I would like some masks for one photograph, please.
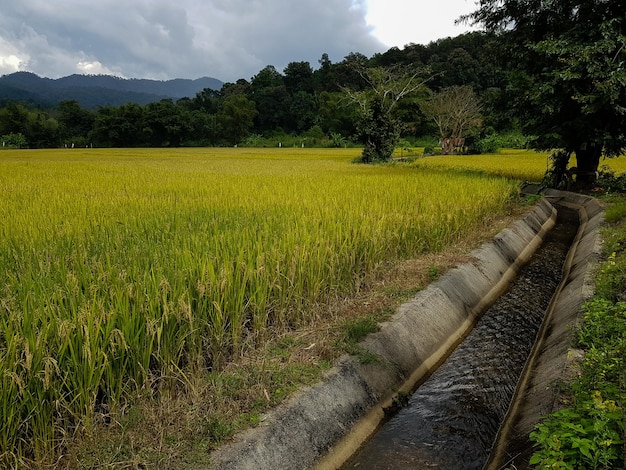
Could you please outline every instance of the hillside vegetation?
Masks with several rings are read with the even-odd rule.
[[[93,110],[100,106],[118,106],[131,102],[143,105],[163,99],[179,99],[185,97],[192,97],[204,89],[220,89],[223,83],[216,79],[206,77],[194,80],[182,79],[163,81],[140,79],[125,79],[113,76],[101,75],[73,75],[56,79],[41,77],[29,72],[17,72],[0,77],[0,104],[11,102],[21,102],[40,108],[54,108],[63,100],[75,100],[84,108]]]

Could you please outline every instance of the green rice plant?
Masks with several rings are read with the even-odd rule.
[[[0,454],[9,459],[54,462],[65,435],[92,426],[99,416],[124,407],[140,393],[161,397],[185,391],[198,371],[210,369],[216,372],[246,344],[261,344],[271,328],[294,328],[310,321],[310,307],[338,295],[354,293],[382,263],[409,258],[426,251],[439,250],[506,211],[517,192],[517,182],[500,177],[465,172],[457,173],[406,165],[368,166],[351,164],[359,149],[193,149],[80,150],[7,151],[0,156],[0,329],[0,406],[4,413],[0,431]]]

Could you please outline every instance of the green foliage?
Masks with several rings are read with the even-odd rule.
[[[434,281],[439,277],[440,273],[439,269],[433,264],[431,264],[430,263],[429,268],[428,276],[431,281]]]
[[[394,310],[386,308],[374,314],[369,315],[365,317],[357,319],[351,319],[346,321],[343,326],[344,332],[340,347],[348,353],[357,357],[362,364],[371,364],[379,361],[380,359],[377,355],[363,348],[359,344],[367,335],[379,331],[379,322],[383,321],[388,318],[393,314]]]
[[[622,131],[626,125],[626,70],[623,65],[626,58],[626,37],[623,33],[626,23],[622,0],[593,0],[582,2],[577,0],[534,2],[532,6],[525,0],[486,0],[480,2],[480,7],[466,18],[483,25],[490,31],[499,32],[502,39],[508,42],[508,55],[511,66],[509,76],[511,97],[510,103],[526,132],[535,136],[533,147],[540,150],[563,149],[567,153],[576,155],[577,167],[583,173],[577,182],[582,186],[592,186],[601,155],[614,156],[620,155],[626,147],[626,134]]]
[[[625,425],[624,401],[626,397],[625,379],[626,375],[626,304],[597,299],[586,305],[584,322],[578,333],[578,346],[587,350],[582,365],[582,373],[573,385],[574,397],[572,405],[549,416],[530,436],[538,447],[538,451],[532,456],[531,464],[538,464],[539,468],[598,469],[623,468],[623,452]]]
[[[620,220],[626,218],[626,200],[624,200],[622,196],[620,199],[612,204],[606,208],[605,213],[605,220],[610,223],[618,222]],[[613,252],[616,250],[612,250],[609,252]],[[619,247],[620,242],[618,242]]]
[[[397,116],[396,109],[398,103],[410,96],[425,89],[426,76],[430,69],[420,66],[410,66],[399,64],[387,67],[368,67],[358,64],[355,69],[365,83],[364,90],[356,90],[345,87],[344,91],[348,99],[359,107],[359,115],[356,133],[358,140],[362,142],[364,147],[360,160],[363,164],[390,160],[395,149],[400,139],[404,124]]]
[[[595,297],[584,305],[584,318],[577,332],[577,347],[586,351],[580,367],[580,373],[571,386],[571,405],[546,417],[530,436],[537,449],[530,462],[542,469],[615,469],[624,468],[624,438],[626,431],[626,414],[624,408],[626,401],[626,304],[624,300],[626,263],[624,222],[619,223],[605,230],[606,246],[608,256],[597,276]],[[619,213],[624,217],[623,207]]]
[[[550,165],[543,178],[543,183],[546,187],[561,189],[567,189],[570,184],[570,180],[568,179],[567,168],[571,156],[571,152],[563,149],[559,149],[552,152],[549,157]]]
[[[617,228],[626,215],[626,205],[623,200],[621,202],[611,205],[607,210],[607,220],[611,222],[615,225],[605,230],[604,239],[604,249],[608,257],[600,269],[597,275],[596,288],[596,293],[598,297],[615,302],[622,300],[626,300],[626,232]]]
[[[603,165],[600,169],[596,185],[599,188],[608,193],[626,193],[626,174],[616,175],[608,166]]]
[[[220,118],[225,136],[229,139],[230,143],[237,144],[247,135],[253,127],[253,122],[258,113],[254,102],[249,100],[245,95],[239,94],[235,94],[225,98],[218,113]]]
[[[425,148],[424,146],[423,155],[426,156],[431,156],[435,154],[435,151],[433,146],[426,146]]]
[[[307,148],[342,148],[353,147],[356,145],[338,133],[334,133],[329,136],[325,135],[319,126],[315,126],[306,132],[300,135],[288,134],[282,131],[271,133],[264,135],[256,133],[252,133],[246,136],[239,145],[244,147],[265,148],[302,148],[303,144]]]
[[[604,245],[604,249],[606,256],[606,260],[602,265],[598,272],[596,282],[596,295],[601,298],[614,302],[622,301],[626,300],[626,231],[623,230],[624,223],[623,222],[626,218],[626,202],[620,198],[620,200],[609,205],[606,210],[606,221],[612,224],[603,231]]]
[[[369,316],[364,318],[352,321],[346,322],[345,327],[347,341],[351,343],[358,343],[369,334],[378,331],[378,321],[376,317],[372,316]]]
[[[2,141],[2,147],[7,148],[22,148],[27,146],[27,139],[23,134],[19,133],[13,133],[0,136],[0,141]]]
[[[61,141],[65,143],[70,143],[72,142],[83,145],[86,141],[94,121],[94,116],[92,112],[82,109],[77,101],[73,100],[66,100],[60,102],[57,110]]]
[[[429,136],[425,136],[427,137],[415,138],[407,138],[411,143],[413,147],[425,147],[423,148],[429,147],[433,148],[437,146],[438,142],[438,141],[435,137]]]
[[[319,125],[315,125],[309,129],[305,132],[303,134],[304,137],[311,139],[314,141],[320,141],[326,137],[325,133]]]
[[[468,150],[468,154],[494,154],[498,152],[502,147],[498,135],[494,134],[490,134],[481,138],[473,139],[473,142],[469,145]]]
[[[468,149],[468,154],[487,154],[496,153],[501,149],[505,148],[514,149],[522,149],[527,148],[529,139],[519,131],[510,131],[502,133],[497,133],[491,128],[489,132],[473,140]]]
[[[589,399],[583,401],[574,409],[569,408],[556,412],[545,422],[537,426],[535,431],[531,435],[531,439],[542,448],[532,456],[530,463],[542,469],[567,469],[576,470],[622,468],[621,461],[621,451],[623,424],[624,415],[623,410],[612,400],[604,400],[600,392],[595,391]]]
[[[211,146],[257,145],[246,141],[247,134],[262,135],[269,139],[282,133],[294,139],[307,135],[310,129],[319,126],[325,136],[337,133],[347,137],[357,135],[358,106],[346,99],[341,87],[348,88],[356,93],[376,94],[376,80],[382,83],[388,78],[384,74],[393,70],[399,86],[383,97],[394,108],[393,117],[404,125],[398,131],[402,138],[422,138],[433,133],[432,127],[419,108],[428,91],[425,85],[404,100],[396,100],[413,75],[396,73],[409,68],[425,70],[426,64],[432,71],[428,84],[434,92],[452,86],[471,86],[489,107],[485,111],[490,125],[500,131],[511,126],[512,116],[506,88],[505,66],[494,61],[501,46],[500,37],[474,32],[437,41],[427,45],[408,45],[402,50],[395,48],[370,58],[358,53],[351,53],[338,63],[332,63],[326,54],[322,55],[319,69],[314,70],[307,61],[292,62],[281,72],[271,65],[265,67],[249,81],[241,78],[234,83],[225,83],[220,90],[206,88],[193,96],[162,104],[156,95],[136,92],[119,95],[122,90],[101,91],[98,97],[99,107],[95,106],[90,91],[78,91],[79,77],[72,77],[73,85],[65,100],[55,103],[59,95],[55,93],[49,101],[37,101],[34,91],[7,95],[0,82],[0,105],[7,106],[0,110],[0,134],[21,133],[26,137],[29,147],[57,147],[61,145],[116,147]],[[306,142],[307,146],[345,146],[341,143],[317,137]],[[111,85],[125,87],[129,83],[110,77],[96,77],[106,89]],[[257,113],[248,127],[244,116],[249,113],[248,105],[241,97],[253,102]],[[366,158],[387,158],[388,147],[379,151],[367,152]],[[277,146],[278,139],[261,141],[258,145],[266,147]],[[135,85],[144,87],[154,89],[149,81],[136,80]],[[15,76],[22,87],[27,80]],[[286,146],[294,146],[293,142],[281,139]],[[366,146],[366,140],[362,138],[359,143]],[[17,103],[33,102],[32,106]]]
[[[59,142],[59,126],[57,120],[52,117],[49,113],[39,110],[31,110],[20,104],[12,103],[8,103],[5,108],[0,109],[0,136],[4,136],[1,141],[5,142],[5,147],[9,146],[13,148],[42,148],[46,147],[57,146]]]
[[[372,103],[370,108],[364,111],[357,127],[357,133],[364,146],[360,161],[363,163],[371,163],[384,161],[388,161],[391,157],[395,149],[400,138],[400,133],[401,123],[391,115],[385,112],[380,101],[375,99]]]
[[[614,302],[606,299],[596,298],[585,305],[585,312],[584,321],[578,332],[577,338],[579,347],[585,349],[587,353],[583,363],[583,369],[584,375],[580,377],[579,385],[583,391],[593,388],[604,387],[613,394],[615,390],[603,382],[615,383],[624,378],[626,364],[624,355],[626,343],[623,335],[626,330],[626,302]],[[622,383],[621,388],[626,385]]]
[[[242,145],[246,147],[259,147],[263,146],[261,144],[263,140],[263,136],[259,134],[250,134],[243,140]]]
[[[330,141],[333,147],[337,148],[341,148],[341,147],[345,148],[347,146],[347,142],[346,138],[339,133],[334,132],[330,134]]]
[[[607,262],[603,265],[602,269],[598,272],[598,276],[596,291],[598,296],[615,301],[623,299],[626,292],[626,266],[625,257],[623,253],[619,255],[614,251],[608,258]]]

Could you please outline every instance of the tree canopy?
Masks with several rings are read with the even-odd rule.
[[[147,146],[230,145],[264,141],[264,145],[275,145],[288,139],[332,146],[337,142],[365,144],[364,160],[387,160],[398,141],[424,138],[434,146],[440,132],[432,116],[426,119],[424,101],[454,87],[471,87],[480,103],[484,135],[475,132],[476,143],[486,135],[517,130],[534,137],[533,146],[538,149],[559,149],[555,154],[566,160],[575,153],[580,171],[591,174],[597,169],[601,153],[610,156],[622,154],[626,143],[625,62],[624,16],[620,0],[563,1],[527,0],[481,0],[478,10],[465,19],[484,25],[489,31],[473,32],[435,41],[427,45],[411,44],[368,57],[354,51],[336,63],[323,53],[316,69],[303,60],[289,63],[282,72],[269,64],[251,78],[223,84],[220,90],[205,89],[194,97],[152,103],[148,105],[131,104],[85,109],[79,96],[55,105],[5,101],[0,109],[0,136],[21,133],[30,147],[60,146],[69,144],[103,146]],[[430,71],[425,75],[413,75],[407,71]],[[414,85],[419,85],[411,94],[404,93]]]
[[[354,103],[358,105],[360,116],[357,133],[364,146],[362,161],[368,163],[374,161],[384,161],[390,159],[402,132],[402,122],[394,115],[394,111],[398,105],[404,98],[425,88],[425,84],[428,78],[429,69],[424,67],[407,66],[398,64],[388,67],[365,67],[361,65],[355,65],[355,69],[366,85],[363,90],[354,90],[347,87],[344,90]]]
[[[471,86],[456,86],[445,88],[433,95],[431,99],[423,103],[422,108],[427,117],[431,118],[436,124],[441,142],[442,154],[451,154],[455,148],[464,146],[464,139],[469,131],[476,129],[481,125],[482,121],[480,113],[482,106]]]
[[[488,30],[499,34],[508,48],[508,71],[513,94],[510,103],[515,107],[525,131],[535,136],[534,145],[536,149],[556,149],[562,166],[575,153],[581,185],[592,184],[602,154],[609,157],[622,154],[626,147],[626,20],[623,0],[481,0],[479,9],[463,19],[484,25]]]
[[[505,83],[497,65],[485,59],[495,55],[492,51],[499,46],[493,36],[474,32],[437,41],[426,46],[411,44],[402,49],[394,48],[369,58],[357,52],[352,52],[338,62],[332,62],[327,54],[322,54],[316,69],[304,61],[290,62],[282,72],[269,64],[248,80],[242,78],[233,83],[225,83],[220,90],[205,89],[195,95],[174,101],[170,99],[143,104],[131,101],[125,104],[107,104],[96,108],[89,106],[83,95],[68,95],[66,100],[55,104],[22,100],[17,97],[0,103],[0,136],[22,133],[28,147],[89,146],[176,146],[253,144],[275,145],[283,141],[332,146],[341,141],[344,145],[364,142],[365,123],[358,104],[346,98],[344,90],[348,89],[357,94],[366,91],[371,98],[377,94],[368,75],[397,71],[402,68],[431,69],[434,77],[426,84],[434,93],[447,86],[471,85],[477,94],[490,97],[483,100],[490,125],[501,131],[511,125],[506,106],[502,107]],[[437,131],[421,110],[421,104],[428,95],[425,85],[422,93],[413,93],[395,102],[383,97],[378,111],[370,110],[394,138],[385,146],[387,155],[398,139],[410,140],[425,138],[434,144]],[[390,102],[392,122],[385,122]]]

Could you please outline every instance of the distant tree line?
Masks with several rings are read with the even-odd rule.
[[[591,188],[598,175],[600,158],[621,156],[626,150],[626,17],[623,12],[623,0],[565,0],[557,2],[529,2],[525,0],[482,0],[477,10],[461,19],[484,26],[484,32],[473,32],[423,45],[411,44],[369,57],[354,52],[334,64],[324,53],[316,69],[305,61],[289,63],[281,73],[269,64],[250,79],[223,84],[219,91],[207,88],[190,98],[82,110],[77,101],[62,101],[54,108],[38,107],[13,102],[0,109],[0,137],[3,146],[56,147],[63,145],[118,147],[147,146],[178,146],[273,145],[296,140],[309,145],[347,145],[351,141],[363,145],[362,162],[388,160],[398,143],[428,137],[440,142],[443,154],[456,151],[459,145],[470,154],[523,143],[537,150],[551,150],[552,164],[544,182],[552,187],[569,186],[572,179],[582,188]],[[576,167],[568,167],[575,154]],[[514,139],[501,140],[504,134]]]
[[[423,105],[429,95],[450,87],[470,87],[482,103],[482,134],[505,132],[517,126],[507,104],[506,70],[500,66],[501,42],[496,35],[473,32],[423,45],[410,44],[401,49],[393,48],[369,58],[359,53],[351,53],[338,63],[332,63],[327,54],[323,54],[316,69],[308,62],[290,62],[281,73],[272,64],[265,67],[249,80],[241,79],[233,83],[225,83],[220,90],[205,89],[193,97],[174,100],[169,99],[142,105],[130,103],[119,106],[103,106],[95,110],[83,109],[76,100],[61,101],[57,106],[38,108],[13,101],[0,110],[0,135],[5,145],[39,148],[68,146],[129,147],[226,146],[277,143],[290,140],[315,145],[339,146],[358,140],[358,104],[347,98],[345,90],[365,90],[368,85],[361,70],[404,66],[419,67],[429,71],[430,78],[422,91],[397,103],[393,110],[393,118],[402,123],[401,134],[402,139],[437,138],[439,133],[433,120],[424,114]],[[480,138],[478,133],[469,140]]]

